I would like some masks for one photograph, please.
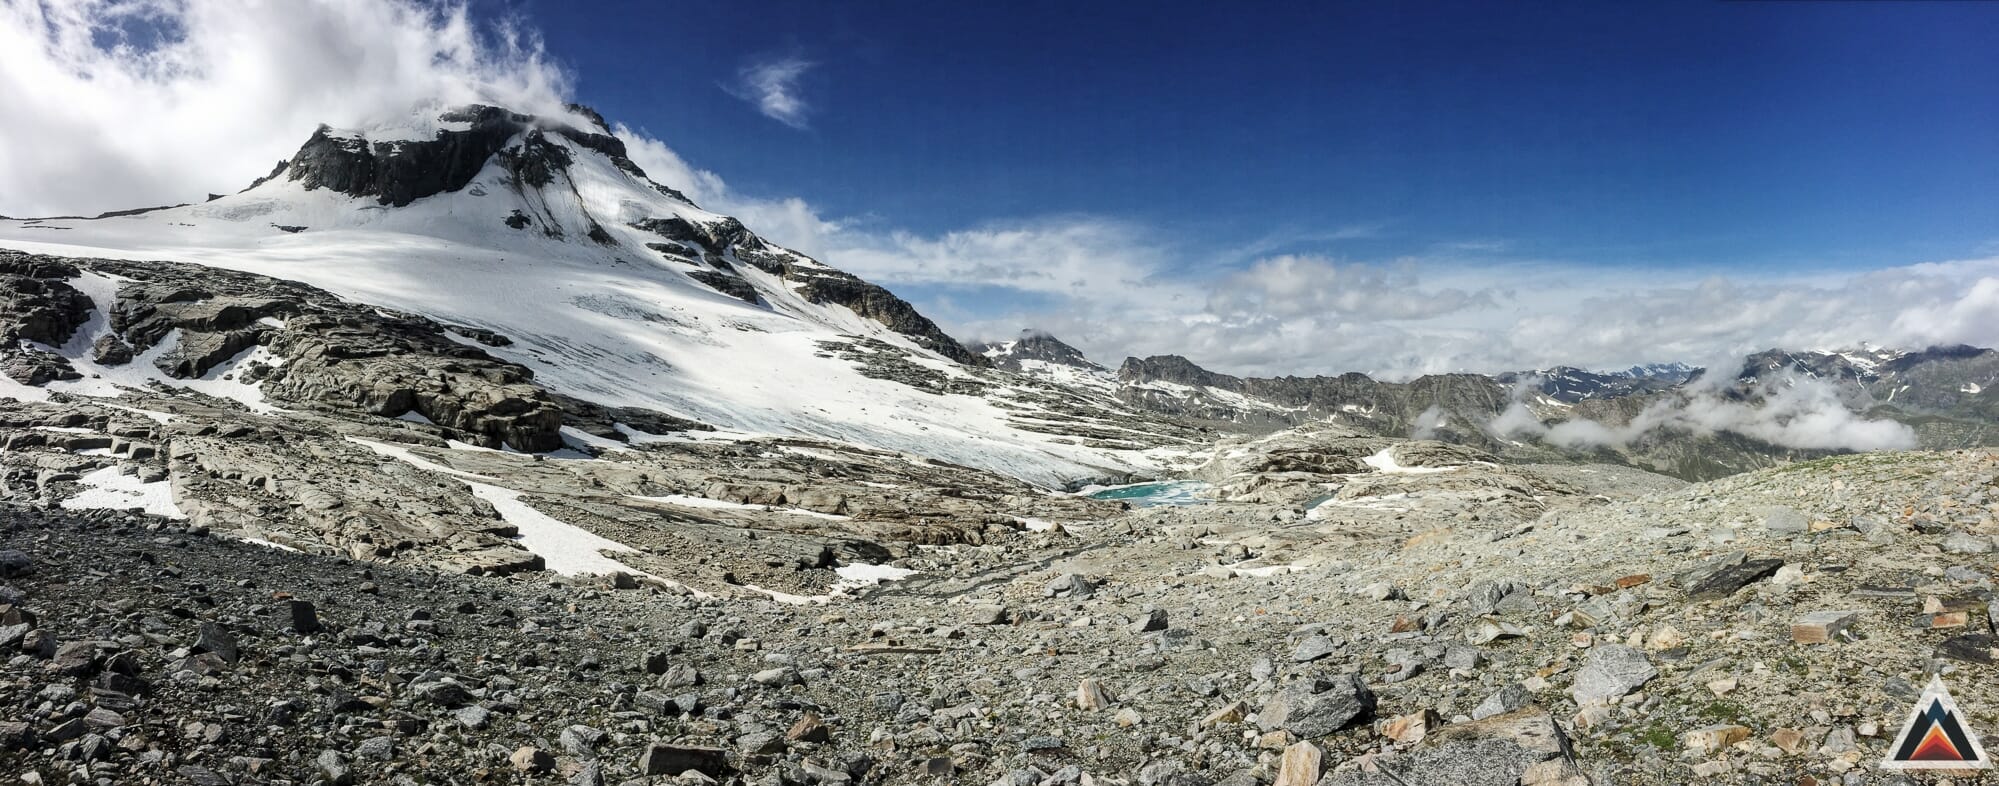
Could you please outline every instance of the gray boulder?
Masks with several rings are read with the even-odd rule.
[[[1605,644],[1596,647],[1589,653],[1584,668],[1576,675],[1570,691],[1578,705],[1612,702],[1631,692],[1657,676],[1658,672],[1642,651],[1620,644]]]
[[[1268,700],[1258,715],[1258,723],[1265,732],[1284,729],[1303,739],[1312,739],[1328,736],[1356,721],[1365,719],[1374,710],[1376,698],[1358,674],[1347,674],[1331,678],[1308,678],[1290,683]]]

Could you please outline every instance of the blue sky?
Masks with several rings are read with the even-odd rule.
[[[1761,350],[1999,342],[1999,3],[1279,3],[555,2],[551,0],[205,0],[197,3],[0,1],[0,215],[54,215],[183,202],[238,189],[293,152],[319,123],[363,128],[448,104],[484,100],[546,115],[577,99],[607,114],[647,171],[766,236],[890,288],[962,339],[1045,328],[1113,367],[1126,356],[1178,353],[1215,370],[1258,375],[1370,372],[1386,376],[1674,361],[1709,364]]]
[[[1320,253],[1360,262],[1401,257],[1564,260],[1597,265],[1710,269],[1843,270],[1969,255],[1998,241],[1999,123],[1999,10],[1982,4],[1838,3],[1258,4],[596,3],[587,8],[539,1],[512,7],[544,34],[550,54],[577,73],[577,97],[663,141],[745,193],[798,195],[824,214],[929,234],[984,223],[1083,213],[1143,224],[1188,265],[1232,262],[1237,251]],[[805,108],[795,125],[765,115],[743,98],[742,71],[787,60],[808,64],[792,85]]]

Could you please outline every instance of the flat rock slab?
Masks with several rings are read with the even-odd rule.
[[[1726,598],[1752,583],[1773,575],[1786,563],[1781,559],[1773,558],[1749,559],[1737,552],[1711,561],[1683,576],[1681,581],[1691,599],[1708,600]]]
[[[1999,662],[1995,657],[1995,647],[1999,647],[1999,637],[1989,634],[1968,634],[1950,638],[1940,643],[1935,651],[1938,656],[1961,661],[1989,665]]]
[[[656,744],[649,745],[641,757],[639,764],[640,771],[649,776],[668,775],[678,775],[688,770],[696,770],[713,777],[719,777],[728,770],[727,753],[720,749],[703,747]]]
[[[1794,642],[1803,643],[1827,643],[1857,620],[1861,613],[1857,610],[1826,610],[1808,613],[1791,625],[1791,636]]]
[[[1642,651],[1620,644],[1606,644],[1595,647],[1589,654],[1584,668],[1576,675],[1570,691],[1579,706],[1614,701],[1636,689],[1657,676],[1658,672]]]

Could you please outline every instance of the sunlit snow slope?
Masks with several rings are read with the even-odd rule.
[[[644,407],[740,431],[825,437],[975,466],[1050,485],[1142,466],[1138,455],[1090,449],[1007,425],[1005,412],[978,396],[934,393],[868,375],[820,343],[869,337],[906,350],[914,363],[951,379],[969,376],[934,326],[884,291],[758,238],[727,217],[707,212],[648,181],[593,116],[546,121],[485,108],[484,116],[427,114],[364,130],[322,129],[290,164],[244,192],[200,204],[114,217],[0,221],[0,246],[40,253],[187,262],[303,281],[360,302],[424,314],[447,323],[493,330],[514,340],[513,346],[487,350],[530,367],[553,390],[609,405]],[[496,151],[466,170],[470,179],[396,205],[426,186],[412,168],[460,166],[482,131]]]

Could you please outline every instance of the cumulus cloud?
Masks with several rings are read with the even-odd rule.
[[[1455,288],[1427,291],[1422,288],[1413,262],[1405,261],[1388,265],[1339,265],[1327,257],[1284,255],[1257,260],[1245,270],[1226,276],[1209,299],[1207,309],[1215,315],[1232,318],[1267,315],[1281,318],[1324,315],[1339,315],[1366,320],[1411,320],[1432,318],[1472,308],[1494,307],[1491,290],[1469,292]]]
[[[200,200],[208,192],[235,192],[293,152],[318,124],[349,125],[410,112],[420,106],[489,101],[532,112],[559,113],[571,79],[545,56],[537,35],[509,24],[475,24],[463,4],[391,0],[56,0],[0,0],[0,130],[0,213],[14,216],[80,213]]]
[[[1917,437],[1910,427],[1897,421],[1869,419],[1848,408],[1831,382],[1792,374],[1770,382],[1749,400],[1725,397],[1711,389],[1697,389],[1652,403],[1625,424],[1606,424],[1581,417],[1547,425],[1530,411],[1519,394],[1533,385],[1531,380],[1521,382],[1509,407],[1486,424],[1487,431],[1502,438],[1534,438],[1562,448],[1622,447],[1656,432],[1689,433],[1702,436],[1728,432],[1793,449],[1828,450],[1899,450],[1917,447]]]
[[[807,127],[806,115],[809,107],[800,94],[799,80],[816,64],[797,57],[784,57],[752,63],[739,72],[737,82],[729,88],[731,93],[755,106],[762,114],[792,127],[802,129]]]

